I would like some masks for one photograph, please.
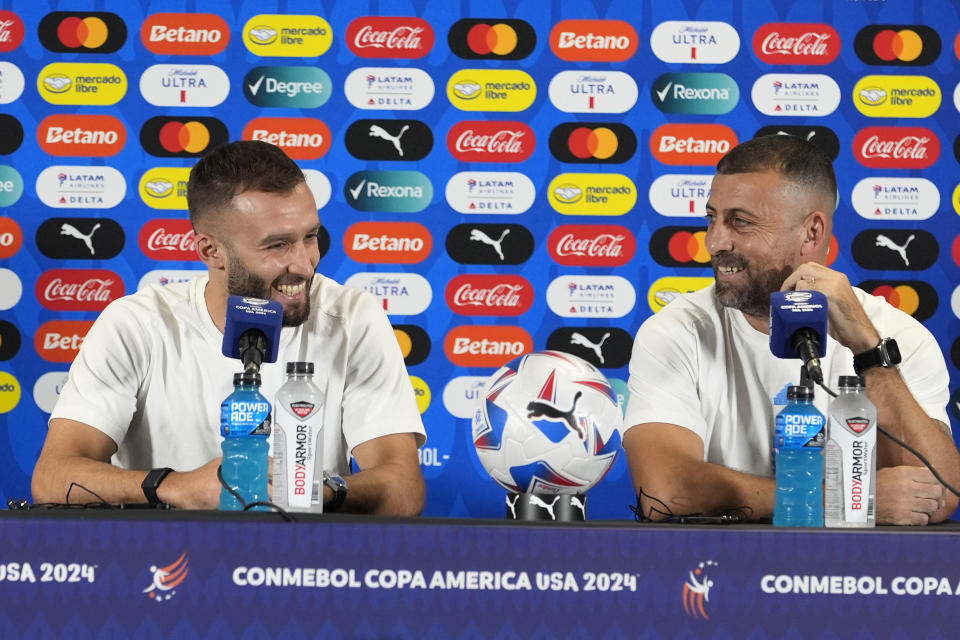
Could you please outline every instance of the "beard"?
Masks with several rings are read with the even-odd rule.
[[[712,257],[711,264],[716,278],[719,267],[738,267],[744,270],[748,280],[742,285],[736,285],[716,279],[715,284],[715,293],[721,305],[739,310],[748,315],[759,317],[770,316],[770,295],[779,290],[783,283],[794,269],[785,265],[781,267],[762,270],[758,270],[741,255],[722,252]]]
[[[269,284],[261,277],[248,270],[242,262],[232,255],[229,258],[229,266],[227,287],[229,295],[267,299],[271,299],[272,290],[274,286],[281,284],[280,278]],[[308,318],[310,311],[310,301],[309,294],[313,278],[312,275],[306,282],[305,294],[303,302],[297,305],[283,305],[283,313],[282,326],[288,327],[299,326]]]

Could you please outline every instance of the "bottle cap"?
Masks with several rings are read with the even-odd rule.
[[[800,386],[788,386],[787,395],[788,400],[807,399],[812,400],[814,396],[813,388],[805,385]]]
[[[314,374],[314,362],[304,362],[300,361],[296,362],[286,362],[286,374],[306,374],[310,375]]]
[[[261,386],[261,377],[259,373],[251,370],[246,370],[246,371],[235,373],[233,379],[233,386],[246,385],[250,385]]]
[[[838,384],[840,388],[854,388],[856,387],[865,388],[866,384],[865,377],[856,375],[839,376]]]

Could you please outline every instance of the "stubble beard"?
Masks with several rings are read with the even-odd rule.
[[[228,294],[271,300],[273,286],[276,282],[268,285],[264,279],[248,270],[240,260],[231,255],[229,259],[229,266],[227,286]],[[304,300],[302,304],[296,306],[284,305],[282,325],[286,327],[300,326],[309,316],[310,310],[310,299],[309,295],[313,278],[312,274],[306,284]]]
[[[770,294],[780,290],[783,283],[793,270],[790,266],[785,266],[758,271],[740,255],[723,253],[713,256],[711,263],[716,278],[719,267],[741,267],[747,275],[747,282],[741,286],[715,279],[715,294],[721,305],[739,310],[747,315],[758,317],[768,317],[770,312]]]

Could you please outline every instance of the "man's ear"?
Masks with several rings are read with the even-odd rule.
[[[196,233],[195,238],[196,249],[199,257],[210,270],[225,270],[227,262],[226,255],[222,243],[218,242],[214,236],[206,233]]]
[[[803,223],[803,234],[801,246],[801,257],[812,259],[819,257],[824,260],[829,249],[830,233],[829,219],[823,211],[814,211],[807,216]]]

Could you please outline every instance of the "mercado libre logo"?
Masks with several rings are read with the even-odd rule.
[[[314,57],[323,55],[331,47],[333,36],[332,30],[326,19],[313,15],[292,15],[262,14],[249,18],[243,29],[243,41],[248,50],[258,56],[299,57]]]
[[[17,14],[6,10],[0,10],[0,53],[4,53],[15,49],[22,43],[25,33],[24,23]]]
[[[684,612],[690,617],[708,620],[709,616],[705,604],[709,602],[709,592],[715,583],[711,576],[713,572],[712,568],[718,566],[714,560],[707,560],[698,563],[697,567],[689,572],[683,586],[682,595]]]
[[[866,280],[857,286],[872,295],[882,297],[890,304],[900,310],[912,316],[919,322],[923,322],[933,316],[939,305],[939,298],[934,287],[929,283],[921,281],[894,281]]]
[[[926,76],[916,75],[869,75],[860,79],[854,87],[852,94],[855,107],[865,116],[879,118],[925,118],[931,116],[939,109],[942,99],[941,90],[934,80]]]
[[[150,169],[143,174],[139,183],[139,191],[142,201],[153,209],[170,209],[187,210],[186,194],[190,168],[182,167],[158,167]]]
[[[37,89],[43,99],[51,104],[66,105],[113,105],[120,101],[127,92],[128,84],[125,74],[118,66],[106,63],[85,63],[57,62],[45,66],[39,73],[37,79]]]
[[[223,18],[215,14],[171,13],[156,13],[147,17],[140,29],[141,39],[145,47],[153,53],[161,55],[215,55],[225,50],[230,38],[230,29]]]
[[[188,559],[184,551],[179,558],[169,565],[161,567],[150,565],[151,582],[142,592],[155,602],[163,602],[168,601],[177,594],[177,589],[184,581],[189,573]]]
[[[942,48],[942,42],[936,30],[924,25],[885,25],[872,24],[860,30],[854,39],[854,49],[858,57],[865,63],[870,65],[913,66],[924,66],[933,63],[940,55]]]
[[[453,74],[447,83],[447,94],[451,103],[459,109],[469,111],[522,111],[530,107],[536,98],[537,90],[536,84],[531,76],[524,71],[512,69],[461,69]]]
[[[72,12],[58,11],[47,14],[38,24],[38,36],[44,47],[51,51],[59,53],[111,53],[117,51],[125,43],[127,36],[127,28],[122,19],[114,13],[100,12]]]
[[[536,44],[536,33],[530,24],[522,20],[494,18],[487,19],[473,18],[466,18],[455,22],[448,32],[448,43],[452,52],[460,58],[469,59],[501,59],[516,60],[525,58],[531,54]]]
[[[156,116],[146,121],[141,129],[140,142],[144,149],[153,156],[162,157],[198,157],[208,149],[225,143],[230,139],[226,126],[218,119],[204,116],[182,117]]]
[[[659,279],[652,283],[648,291],[647,302],[653,312],[657,313],[682,294],[695,292],[708,286],[714,282],[714,277],[667,276]]]

